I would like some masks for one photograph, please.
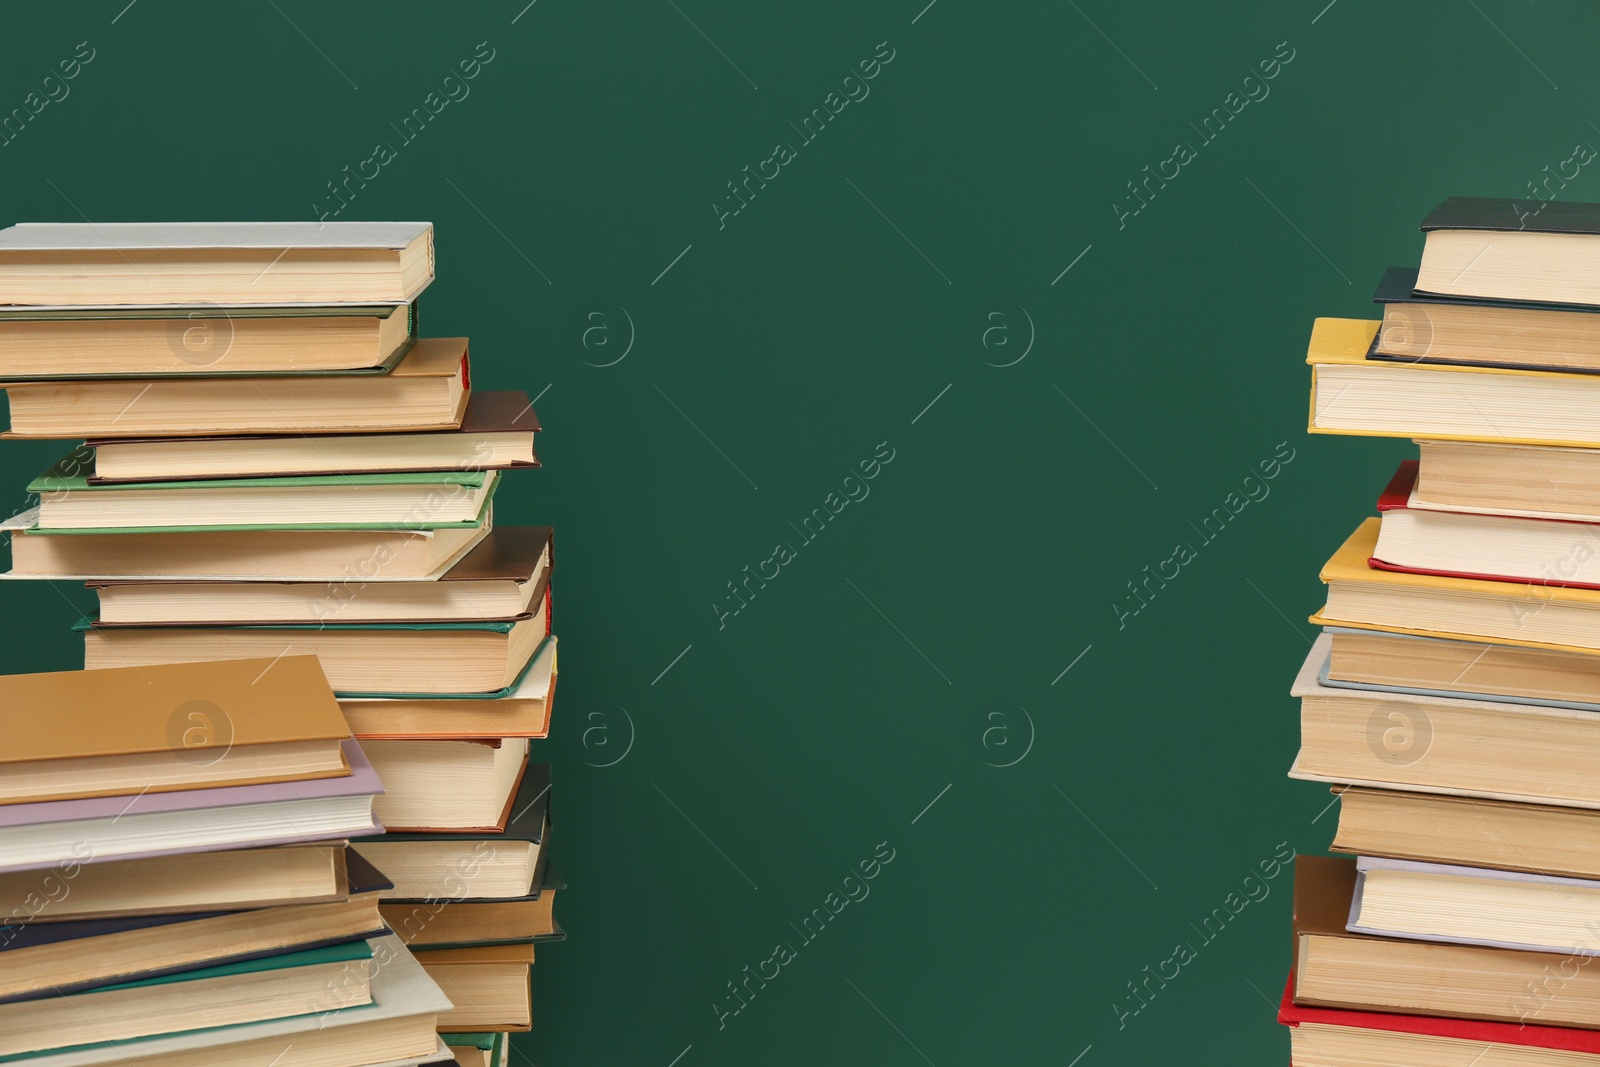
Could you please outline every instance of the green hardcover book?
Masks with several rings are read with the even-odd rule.
[[[40,501],[28,530],[38,533],[157,533],[211,530],[328,530],[477,528],[500,481],[498,471],[434,471],[317,475],[117,484],[91,483],[93,469],[80,448],[28,484]],[[12,521],[26,522],[30,512]]]

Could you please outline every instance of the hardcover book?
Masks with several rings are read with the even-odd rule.
[[[10,430],[0,436],[16,438],[140,438],[155,436],[209,437],[218,435],[308,433],[330,434],[459,429],[470,387],[466,338],[418,339],[388,374],[377,376],[295,376],[198,379],[186,377],[0,383],[9,396]]]
[[[1421,224],[1426,238],[1416,287],[1423,292],[1507,300],[1527,300],[1582,305],[1600,305],[1600,204],[1547,200],[1521,200],[1451,197],[1437,206]]]
[[[372,818],[372,801],[384,788],[354,739],[344,742],[343,753],[351,773],[341,777],[139,794],[0,805],[0,871],[68,869],[85,862],[256,846],[347,838],[381,831]]]
[[[0,309],[0,381],[38,381],[128,377],[218,377],[302,374],[363,375],[388,373],[404,354],[415,338],[415,304],[336,308],[199,308],[70,310]]]
[[[1368,320],[1317,318],[1306,357],[1314,373],[1309,432],[1577,447],[1600,447],[1600,376],[1524,369],[1389,363],[1366,358],[1379,324]]]
[[[433,224],[425,222],[289,222],[20,223],[0,231],[0,305],[98,307],[182,305],[261,306],[408,303],[434,279]]]
[[[152,437],[133,439],[98,438],[87,442],[94,455],[91,481],[109,483],[129,481],[308,474],[334,470],[348,473],[408,470],[482,470],[539,466],[534,442],[541,425],[524,391],[473,391],[469,394],[459,429],[365,434],[236,435],[224,437]]]
[[[6,744],[0,748],[0,804],[165,792],[215,786],[303,780],[348,775],[341,745],[350,732],[315,657],[287,654],[275,660],[269,658],[152,666],[0,676],[0,704],[8,724]]]

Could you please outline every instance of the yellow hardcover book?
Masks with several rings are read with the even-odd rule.
[[[1365,358],[1380,325],[1377,321],[1319,318],[1314,324],[1307,355],[1313,378],[1308,429],[1314,433],[1600,448],[1600,376],[1544,370],[1370,361]]]
[[[1587,654],[1600,653],[1600,590],[1532,582],[1501,581],[1386,570],[1372,567],[1369,562],[1375,548],[1380,520],[1368,517],[1323,566],[1319,576],[1328,587],[1328,601],[1323,610],[1309,617],[1314,624]]]

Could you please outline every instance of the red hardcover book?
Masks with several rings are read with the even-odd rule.
[[[1414,506],[1410,498],[1417,479],[1418,461],[1403,461],[1379,498],[1377,507],[1383,518],[1369,566],[1381,570],[1523,584],[1528,583],[1600,589],[1600,524],[1575,519],[1492,513]]]

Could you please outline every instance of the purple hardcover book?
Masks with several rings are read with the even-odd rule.
[[[1357,858],[1357,878],[1346,928],[1349,932],[1387,937],[1543,952],[1563,952],[1581,956],[1600,956],[1600,881],[1542,874],[1460,866],[1409,860],[1362,856]]]
[[[0,805],[0,872],[60,868],[64,880],[80,864],[143,856],[167,855],[362,836],[382,830],[372,816],[372,798],[385,790],[356,741],[350,738],[342,748],[352,773],[343,777],[61,801]]]

